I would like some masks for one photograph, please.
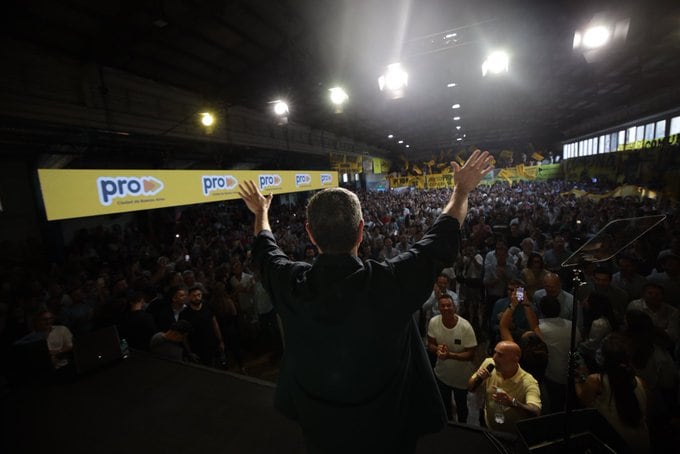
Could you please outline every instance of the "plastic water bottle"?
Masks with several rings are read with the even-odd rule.
[[[126,339],[121,339],[120,343],[121,353],[122,358],[124,359],[128,358],[130,352],[128,343]]]
[[[494,400],[493,403],[494,419],[495,423],[500,424],[504,424],[505,420],[504,411],[504,405],[503,405],[499,402]],[[501,392],[501,388],[496,388],[496,393],[497,393]]]

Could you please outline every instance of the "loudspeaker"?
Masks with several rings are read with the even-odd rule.
[[[618,433],[596,409],[579,409],[571,411],[568,418],[566,412],[561,412],[518,421],[516,425],[523,448],[520,452],[535,454],[590,453],[596,454],[601,453],[605,454],[631,453],[630,449]]]

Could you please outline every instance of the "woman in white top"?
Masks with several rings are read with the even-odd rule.
[[[638,453],[649,453],[651,449],[650,444],[649,430],[646,422],[647,408],[647,395],[641,379],[636,376],[630,361],[627,339],[619,333],[612,333],[601,342],[602,372],[588,375],[583,374],[581,379],[577,378],[575,386],[577,396],[583,405],[596,408],[607,420],[610,424],[621,436],[628,446],[631,452]]]

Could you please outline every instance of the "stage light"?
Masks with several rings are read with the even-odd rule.
[[[575,31],[573,42],[573,49],[582,52],[585,58],[589,62],[593,62],[605,57],[606,53],[604,50],[617,45],[622,45],[625,41],[628,33],[630,22],[630,18],[622,18],[606,12],[602,12],[594,15],[590,21],[581,28]]]
[[[610,31],[607,27],[603,26],[594,26],[587,29],[583,35],[582,43],[585,48],[590,49],[601,47],[607,44],[611,35]]]
[[[452,107],[452,109],[459,109],[461,107],[460,104],[456,103],[458,104],[453,104]]]
[[[214,124],[214,116],[209,112],[204,112],[200,114],[201,120],[201,124],[204,126],[208,127]]]
[[[453,118],[454,121],[458,121],[462,118],[460,116],[456,116],[454,117]]]
[[[344,89],[340,87],[334,87],[329,89],[330,93],[330,100],[334,105],[339,106],[343,104],[348,100],[348,96]]]
[[[404,90],[408,83],[408,73],[402,68],[400,63],[394,63],[387,66],[386,71],[378,80],[380,89],[382,91],[388,91],[390,95],[394,100],[403,96]]]
[[[410,148],[410,145],[408,144],[405,145],[406,148]]]
[[[455,140],[460,141],[464,140],[463,139],[459,137]]]
[[[278,116],[283,116],[289,113],[289,108],[286,102],[285,102],[281,100],[275,100],[277,101],[273,101],[274,107],[273,106],[274,113]]]
[[[461,129],[461,126],[456,126],[456,129],[459,130]]]
[[[390,134],[386,137],[388,137],[388,139],[390,139],[394,138],[394,135],[392,134]]]
[[[405,141],[402,140],[399,140],[398,143],[401,144]]]
[[[483,63],[482,68],[483,77],[490,73],[491,74],[499,74],[504,72],[508,72],[509,66],[509,57],[507,53],[502,51],[496,51],[491,53]]]
[[[458,85],[455,83],[448,83],[447,86],[449,88],[455,87]]]

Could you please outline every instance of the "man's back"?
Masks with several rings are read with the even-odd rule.
[[[356,448],[359,439],[372,438],[380,450],[401,431],[419,434],[440,430],[446,420],[430,366],[411,315],[430,292],[432,281],[447,262],[452,263],[458,245],[450,239],[458,233],[458,223],[450,217],[442,217],[415,247],[413,252],[386,262],[362,261],[350,254],[320,254],[313,266],[303,262],[290,262],[276,245],[270,232],[258,235],[253,252],[254,259],[262,268],[263,280],[283,321],[286,338],[286,352],[279,379],[276,406],[288,416],[299,420],[308,437],[318,446]]]

